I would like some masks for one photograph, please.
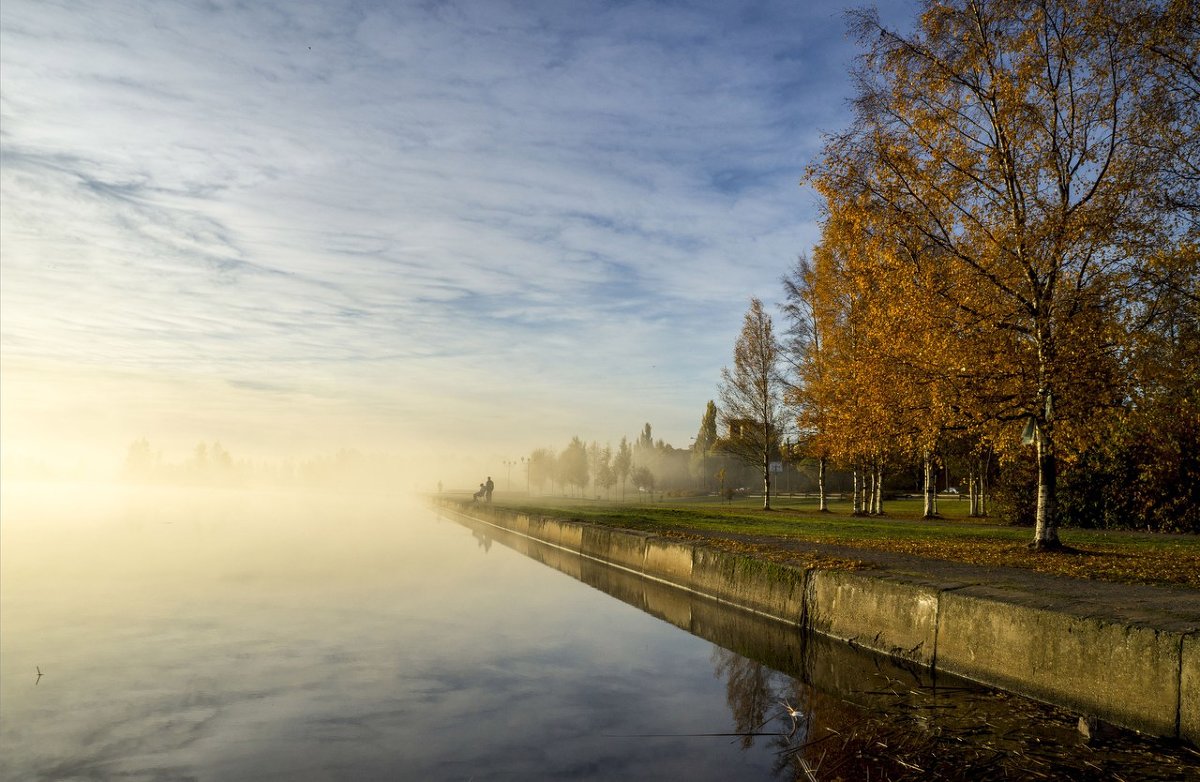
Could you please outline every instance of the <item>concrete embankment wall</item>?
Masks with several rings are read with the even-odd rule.
[[[849,571],[797,568],[654,535],[512,512],[499,508],[448,501],[445,506],[496,526],[582,555],[587,560],[604,564],[890,656],[1079,711],[1119,725],[1162,736],[1176,736],[1200,745],[1200,628],[1185,622],[1165,628],[1070,612],[1033,596],[982,586]]]

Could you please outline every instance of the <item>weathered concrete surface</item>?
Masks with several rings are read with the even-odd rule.
[[[512,530],[521,534],[530,534],[530,518],[527,514],[521,513],[510,515],[502,514],[505,519],[505,526]],[[493,511],[492,515],[495,519],[497,514]]]
[[[696,605],[661,597],[649,604],[599,563],[607,563],[793,625],[858,644],[902,660],[954,674],[1076,710],[1130,728],[1200,743],[1200,593],[1059,579],[1033,573],[1008,573],[992,578],[965,565],[944,564],[865,572],[808,570],[723,551],[701,543],[683,543],[638,532],[513,513],[494,508],[449,503],[476,518],[579,554],[593,561],[539,555],[552,565],[680,626],[699,621]]]
[[[644,563],[644,573],[665,580],[673,584],[690,586],[692,581],[694,550],[696,546],[658,538],[647,539]]]
[[[580,550],[582,546],[582,540],[584,525],[580,523],[572,522],[556,522],[558,525],[558,532],[559,536],[558,545],[575,550]]]
[[[929,666],[934,665],[938,626],[939,586],[903,577],[881,577],[837,570],[812,570],[809,575],[807,610],[808,628],[832,637],[853,642],[891,656]]]
[[[1180,707],[1179,735],[1195,743],[1200,744],[1200,633],[1191,633],[1183,638],[1181,646]]]
[[[776,619],[798,625],[802,623],[804,612],[804,591],[805,571],[799,569],[767,562],[702,546],[695,546],[693,556],[692,576],[690,588],[700,594],[759,612]]]
[[[942,593],[936,667],[947,671],[1083,711],[1112,722],[1163,735],[1175,735],[1179,685],[1181,633],[1072,614],[1070,607],[1041,596],[1031,596],[990,587],[977,586]]]
[[[617,529],[593,526],[586,526],[582,532],[582,543],[579,551],[586,556],[631,570],[638,573],[643,571],[648,536]]]

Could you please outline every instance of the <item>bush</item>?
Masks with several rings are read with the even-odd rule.
[[[1037,485],[1036,469],[1031,459],[1024,459],[1001,466],[991,488],[991,495],[989,499],[990,510],[1002,522],[1017,526],[1034,526],[1036,519]]]

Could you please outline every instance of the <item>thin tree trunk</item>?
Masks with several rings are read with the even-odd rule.
[[[875,512],[874,498],[875,494],[875,486],[874,481],[875,477],[874,460],[870,459],[864,467],[864,512],[872,516]]]
[[[874,511],[876,515],[884,515],[882,486],[883,482],[883,461],[881,458],[876,460],[875,470],[874,491]]]
[[[968,470],[968,478],[967,482],[969,506],[969,517],[974,518],[978,516],[977,505],[977,501],[976,482],[977,478],[973,468]]]
[[[924,497],[923,518],[933,518],[936,514],[935,496],[936,498],[935,488],[933,482],[933,475],[932,460],[930,452],[926,451],[923,457],[924,479]]]
[[[862,514],[862,510],[860,488],[860,473],[858,467],[856,466],[852,468],[852,478],[853,482],[852,493],[852,515],[858,516]]]
[[[763,470],[764,490],[764,495],[763,510],[770,510],[770,455],[768,450],[764,456]]]
[[[825,455],[818,458],[818,483],[819,505],[819,512],[825,513],[828,512],[826,481],[826,473],[827,461]]]
[[[989,467],[990,458],[990,454],[981,456],[978,480],[978,504],[980,517],[987,517],[988,513],[987,506],[987,487],[986,478]]]

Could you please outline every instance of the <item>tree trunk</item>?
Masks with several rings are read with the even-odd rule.
[[[932,459],[930,452],[926,451],[923,458],[924,478],[924,497],[923,518],[933,518],[936,514],[936,489],[934,482]]]
[[[856,466],[852,468],[852,478],[853,482],[852,491],[852,515],[857,516],[862,515],[862,509],[860,487],[860,474],[859,470]]]
[[[1054,442],[1052,433],[1039,425],[1037,439],[1037,462],[1038,486],[1035,535],[1030,547],[1036,550],[1051,550],[1061,548],[1057,530],[1056,507],[1057,464]]]
[[[868,462],[864,467],[863,482],[863,511],[864,515],[870,515],[874,513],[874,470],[872,462]]]
[[[768,451],[764,457],[763,469],[764,493],[763,510],[770,510],[770,456]]]
[[[1029,548],[1036,550],[1051,550],[1061,548],[1057,527],[1056,491],[1057,487],[1057,465],[1054,435],[1054,396],[1049,375],[1056,353],[1055,344],[1048,325],[1040,324],[1038,331],[1038,367],[1039,381],[1038,398],[1040,415],[1035,417],[1037,472],[1038,480],[1035,533]]]
[[[988,517],[987,502],[987,489],[986,478],[988,467],[988,461],[985,459],[981,459],[980,471],[978,478],[978,501],[979,517]]]
[[[828,513],[826,483],[826,470],[827,462],[825,456],[821,456],[818,460],[818,476],[819,512]]]
[[[978,516],[977,496],[976,487],[976,475],[973,469],[969,469],[967,479],[969,510],[969,517],[974,518]]]
[[[875,467],[874,494],[874,513],[877,515],[884,515],[882,486],[883,482],[883,463],[882,459],[877,459]]]

